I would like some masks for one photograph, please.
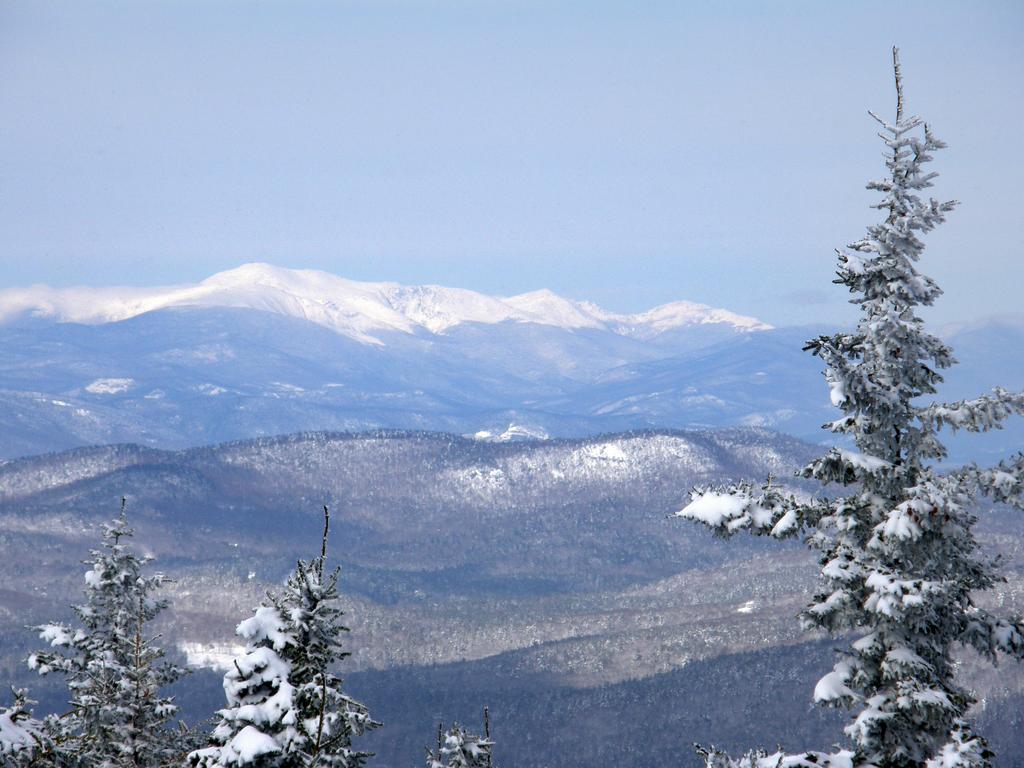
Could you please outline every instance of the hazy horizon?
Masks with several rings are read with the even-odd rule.
[[[1024,282],[1024,222],[1016,210],[1020,155],[1009,151],[1024,112],[1022,7],[1012,3],[935,3],[824,5],[813,3],[651,4],[499,2],[407,2],[382,3],[13,2],[0,9],[0,59],[9,75],[0,82],[0,165],[4,175],[0,220],[6,234],[0,285],[161,285],[192,282],[252,260],[322,270],[355,280],[446,285],[506,296],[542,288],[626,313],[685,298],[783,325],[852,318],[843,289],[833,286],[834,248],[858,238],[879,216],[863,183],[882,174],[882,147],[867,109],[891,116],[894,104],[889,47],[901,46],[909,110],[925,117],[951,148],[936,155],[936,197],[963,201],[947,223],[929,236],[924,268],[947,292],[929,316],[946,323],[1020,311],[1013,291]]]
[[[99,301],[104,297],[112,300],[122,288],[127,298],[133,295],[151,295],[147,292],[187,290],[203,283],[206,279],[194,281],[180,281],[176,283],[158,284],[134,283],[94,285],[86,284],[59,286],[43,283],[20,286],[0,287],[0,325],[4,322],[5,316],[3,303],[4,298],[13,298],[15,307],[22,305],[23,310],[29,306],[24,303],[27,294],[35,290],[42,289],[38,295],[39,300],[46,304],[54,300],[54,294],[65,294],[74,303],[73,295],[82,306]],[[940,333],[949,334],[963,327],[990,322],[1008,321],[1016,324],[1024,321],[1024,311],[982,312],[972,317],[941,323]],[[550,290],[542,286],[516,294],[491,294],[462,286],[449,286],[425,282],[424,287],[452,288],[472,291],[501,300],[523,297],[530,293]],[[217,278],[228,273],[236,273],[247,267],[280,266],[263,262],[248,262],[211,274],[206,278]],[[640,308],[633,313],[622,313],[623,316],[633,316],[671,304],[693,302],[687,297],[681,296],[663,303]],[[820,318],[813,320],[780,324],[777,328],[819,327],[829,322],[831,318]],[[589,303],[604,311],[615,311],[584,296],[566,297],[585,305]],[[388,285],[411,286],[400,281],[379,281],[368,280],[354,282],[367,285]],[[324,269],[295,267],[299,271],[321,272],[336,277],[351,280],[344,275],[337,275]],[[729,306],[713,307],[708,305],[710,309],[732,310]],[[764,321],[763,317],[750,317],[749,319]],[[19,312],[13,311],[10,317],[17,317]],[[79,319],[70,322],[86,322]],[[926,308],[926,312],[934,311]]]

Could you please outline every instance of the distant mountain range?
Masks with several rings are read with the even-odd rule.
[[[93,324],[114,322],[161,310],[178,307],[254,309],[311,322],[365,344],[384,344],[378,333],[439,334],[464,324],[528,323],[568,330],[587,329],[604,331],[630,338],[649,339],[678,328],[706,324],[725,325],[738,330],[766,330],[771,327],[753,318],[686,301],[663,305],[641,314],[615,314],[588,302],[571,301],[544,289],[503,299],[464,289],[350,281],[322,271],[286,269],[253,262],[213,276],[195,285],[149,288],[83,288],[55,289],[43,286],[0,291],[0,323],[26,316],[64,322]]]
[[[814,441],[828,438],[818,427],[833,416],[817,360],[802,351],[803,342],[826,328],[774,328],[756,319],[691,302],[676,302],[634,315],[617,314],[543,290],[504,299],[455,288],[355,282],[321,272],[249,264],[192,285],[167,288],[31,288],[0,290],[0,458],[96,444],[130,441],[166,449],[312,429],[357,430],[372,428],[430,429],[504,440],[583,435],[652,427],[767,426]],[[1024,388],[1024,321],[1012,319],[952,329],[948,338],[966,364],[950,373],[949,396],[979,393],[994,385]],[[983,446],[999,452],[1024,443],[1024,430],[1015,428]]]

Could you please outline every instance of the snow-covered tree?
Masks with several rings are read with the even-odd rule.
[[[492,768],[492,750],[494,743],[490,738],[489,718],[487,709],[484,709],[484,735],[480,736],[472,733],[456,723],[445,732],[443,725],[438,728],[437,745],[435,751],[427,750],[427,768]]]
[[[166,661],[146,627],[167,604],[153,595],[167,580],[162,574],[144,575],[143,568],[151,560],[134,555],[124,542],[134,534],[127,523],[123,499],[120,516],[104,527],[102,550],[92,550],[85,575],[85,602],[73,608],[81,625],[48,624],[36,628],[49,649],[32,654],[27,663],[41,674],[63,673],[70,695],[71,710],[61,717],[45,720],[46,732],[53,742],[53,761],[58,765],[121,767],[136,766],[149,768],[177,763],[182,759],[178,731],[168,722],[177,710],[171,699],[161,694],[161,689],[179,678],[184,670]]]
[[[848,495],[803,501],[769,483],[759,488],[746,483],[723,489],[695,489],[691,502],[677,515],[705,523],[724,536],[743,531],[780,538],[804,534],[809,545],[821,553],[821,586],[802,616],[805,626],[839,634],[854,631],[856,639],[814,689],[815,701],[856,710],[845,731],[853,749],[832,754],[770,755],[753,753],[735,762],[716,750],[707,750],[707,766],[937,768],[988,765],[989,752],[964,720],[973,698],[954,678],[953,653],[957,646],[972,647],[995,663],[999,654],[1024,659],[1024,624],[1019,616],[1000,618],[976,606],[973,596],[1001,581],[993,559],[980,549],[972,531],[978,495],[1024,507],[1024,454],[986,470],[973,465],[941,473],[934,465],[948,455],[939,438],[940,428],[988,431],[1014,413],[1024,413],[1024,396],[997,388],[978,399],[921,405],[918,398],[934,394],[943,370],[956,363],[949,347],[925,330],[916,310],[932,304],[942,291],[916,268],[924,247],[920,237],[941,223],[955,204],[921,197],[937,174],[924,170],[934,151],[945,146],[918,117],[905,117],[898,53],[893,50],[898,102],[894,124],[875,116],[887,149],[887,178],[867,185],[883,195],[875,207],[886,213],[883,222],[869,227],[865,237],[839,252],[838,279],[861,310],[856,330],[813,339],[806,347],[824,361],[832,402],[843,415],[825,428],[850,437],[857,450],[836,448],[801,471],[804,477],[849,487]]]
[[[42,763],[44,756],[53,747],[47,734],[45,724],[33,718],[31,708],[26,689],[12,689],[14,700],[13,705],[0,709],[0,764],[12,768],[17,768]]]
[[[280,594],[268,594],[267,603],[256,609],[254,616],[238,625],[237,634],[246,641],[246,650],[224,677],[224,687],[228,706],[219,712],[220,720],[213,733],[214,745],[191,753],[189,759],[194,766],[253,766],[281,768],[324,766],[359,768],[370,754],[353,750],[352,738],[377,725],[370,717],[365,707],[342,692],[342,680],[331,671],[337,662],[349,655],[343,648],[342,639],[348,628],[343,625],[337,585],[339,568],[325,576],[329,513],[325,506],[325,528],[320,557],[307,563],[300,560]]]

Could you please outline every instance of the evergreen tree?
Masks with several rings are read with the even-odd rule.
[[[52,758],[54,764],[109,768],[135,766],[150,768],[180,762],[179,732],[168,724],[177,709],[170,698],[161,695],[161,689],[181,677],[183,669],[161,660],[164,654],[147,633],[147,626],[168,604],[152,595],[167,581],[162,574],[144,575],[142,570],[151,558],[138,558],[123,542],[134,534],[127,524],[124,500],[119,518],[104,526],[102,549],[92,551],[85,577],[85,602],[74,608],[81,627],[52,624],[37,627],[41,639],[54,649],[32,653],[27,663],[41,674],[63,673],[71,696],[71,710],[60,718],[49,718],[44,725],[54,744]]]
[[[14,700],[12,705],[0,710],[0,764],[12,768],[20,768],[41,762],[52,747],[51,743],[46,734],[45,724],[33,718],[31,708],[26,689],[12,689]]]
[[[300,560],[281,594],[268,594],[268,601],[236,629],[246,643],[246,651],[225,675],[224,685],[228,706],[219,712],[220,721],[213,733],[214,746],[195,751],[188,757],[194,766],[251,766],[283,768],[306,766],[334,766],[338,768],[360,768],[370,754],[353,750],[352,738],[377,725],[370,717],[365,707],[342,692],[342,681],[330,669],[349,654],[343,650],[342,638],[347,629],[342,622],[337,583],[340,568],[325,576],[329,513],[325,506],[325,525],[320,557],[308,563]]]
[[[856,330],[817,338],[806,347],[824,361],[833,404],[842,410],[842,417],[825,427],[850,438],[857,450],[834,449],[802,470],[802,476],[849,487],[848,496],[802,501],[768,483],[760,489],[746,483],[719,490],[695,490],[691,503],[677,514],[706,524],[724,536],[741,530],[782,538],[804,533],[809,546],[821,552],[821,587],[802,616],[806,627],[860,635],[813,691],[818,702],[855,708],[855,716],[845,730],[853,750],[790,756],[754,754],[735,762],[716,750],[706,750],[707,766],[876,766],[880,768],[987,766],[990,754],[964,720],[973,697],[954,681],[953,650],[960,645],[974,648],[995,663],[999,654],[1024,659],[1024,626],[1020,617],[999,618],[975,606],[973,595],[1000,582],[993,559],[981,551],[972,531],[976,496],[1024,507],[1024,454],[986,470],[973,465],[940,474],[933,465],[947,456],[938,434],[941,428],[988,431],[1014,413],[1024,413],[1024,396],[999,389],[977,399],[919,406],[918,398],[936,393],[941,371],[956,363],[950,349],[924,328],[916,307],[931,305],[942,291],[915,267],[925,247],[919,237],[941,223],[956,203],[921,198],[937,174],[924,170],[933,152],[945,146],[918,117],[905,117],[898,53],[893,49],[898,104],[895,124],[877,117],[888,152],[886,178],[867,185],[883,195],[877,206],[887,216],[839,255],[838,282],[848,288],[861,311]]]
[[[456,723],[445,732],[442,724],[438,726],[436,751],[427,750],[427,768],[492,768],[492,750],[494,743],[490,738],[489,718],[488,709],[484,709],[484,735],[480,736],[472,733]]]

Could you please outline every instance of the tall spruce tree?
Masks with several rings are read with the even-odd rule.
[[[162,574],[144,575],[143,571],[150,558],[138,558],[125,543],[134,533],[127,523],[124,499],[119,517],[104,526],[102,549],[92,550],[85,576],[85,602],[73,608],[81,625],[47,624],[36,628],[50,649],[32,654],[27,663],[41,674],[63,673],[70,695],[71,710],[61,717],[44,720],[45,731],[53,746],[38,761],[89,768],[154,767],[181,763],[180,732],[169,723],[177,708],[169,697],[162,695],[160,690],[180,677],[184,670],[162,660],[164,654],[148,631],[148,625],[168,603],[153,596],[167,580]]]
[[[213,733],[214,745],[191,753],[188,758],[194,766],[250,766],[262,768],[294,768],[320,766],[339,768],[360,768],[370,755],[353,749],[352,738],[376,726],[363,705],[343,693],[342,681],[331,669],[347,655],[341,639],[348,630],[342,622],[337,583],[340,568],[325,574],[330,510],[324,506],[325,522],[320,557],[309,562],[300,560],[281,594],[268,594],[268,601],[238,626],[237,632],[246,642],[246,652],[223,677],[228,706],[219,712],[220,720]]]
[[[804,534],[808,545],[821,553],[820,588],[802,615],[804,625],[837,634],[853,632],[857,638],[814,689],[815,701],[856,710],[845,731],[853,748],[834,753],[774,754],[752,753],[737,761],[713,749],[704,752],[708,766],[934,768],[989,765],[990,753],[964,720],[973,697],[955,681],[953,653],[958,646],[972,647],[995,663],[999,654],[1024,659],[1024,626],[1020,617],[999,618],[976,606],[973,596],[1001,581],[992,558],[981,550],[973,534],[977,496],[1024,507],[1024,454],[986,470],[973,465],[942,472],[934,466],[948,455],[937,434],[942,427],[978,432],[997,428],[1009,415],[1024,413],[1024,396],[999,389],[973,400],[923,405],[917,399],[934,394],[943,370],[956,363],[949,347],[924,329],[916,308],[931,305],[942,291],[916,268],[924,247],[920,237],[942,222],[955,203],[922,198],[937,174],[924,170],[934,151],[945,146],[918,117],[906,117],[898,52],[892,49],[898,103],[894,124],[876,116],[887,151],[887,178],[867,185],[883,195],[875,207],[886,213],[883,222],[869,227],[865,237],[839,252],[838,283],[847,286],[861,312],[856,330],[813,339],[806,347],[824,362],[832,400],[843,415],[825,428],[850,437],[857,450],[834,449],[802,470],[801,476],[848,487],[847,495],[802,501],[768,483],[762,487],[741,484],[722,489],[695,489],[691,503],[677,515],[702,522],[726,537],[740,531],[782,538]]]

